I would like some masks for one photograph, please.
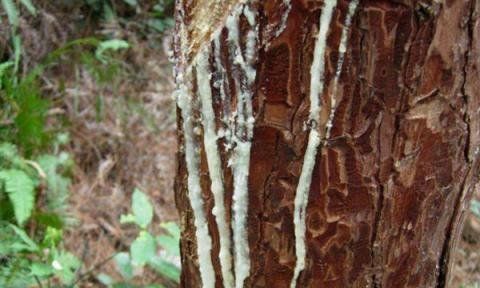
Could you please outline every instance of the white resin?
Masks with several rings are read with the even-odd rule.
[[[339,56],[337,64],[335,76],[333,84],[333,90],[331,96],[331,108],[328,120],[326,127],[325,139],[329,139],[331,134],[331,130],[333,126],[333,122],[335,114],[337,107],[337,99],[336,99],[338,88],[338,84],[342,70],[343,70],[344,58],[348,44],[348,40],[349,30],[351,25],[352,19],[358,5],[358,0],[354,0],[349,3],[348,10],[345,21],[344,26],[342,30],[341,39],[339,49]]]
[[[309,138],[299,181],[296,191],[294,206],[295,252],[296,250],[296,264],[291,284],[291,288],[295,288],[299,274],[305,267],[306,250],[305,239],[306,226],[305,217],[309,191],[311,184],[313,170],[316,162],[317,151],[321,142],[321,137],[317,129],[320,122],[320,115],[321,107],[320,100],[324,89],[325,55],[327,44],[327,37],[332,17],[337,0],[326,0],[323,7],[320,18],[319,32],[316,41],[314,51],[314,57],[310,72],[311,76],[310,87],[310,108],[309,121],[312,129],[309,134]]]
[[[235,259],[235,288],[243,288],[245,279],[249,276],[250,270],[250,256],[248,240],[247,226],[248,204],[248,180],[250,164],[250,159],[251,143],[249,142],[238,141],[236,144],[234,157],[232,166],[234,177],[233,211],[234,211],[232,228],[233,228]]]
[[[202,198],[202,193],[199,170],[200,158],[198,147],[198,143],[196,143],[194,130],[195,130],[192,105],[193,98],[191,85],[192,79],[192,70],[190,68],[185,71],[186,75],[177,75],[177,86],[176,96],[179,109],[180,107],[183,123],[185,157],[188,175],[187,181],[188,195],[192,209],[194,218],[194,223],[196,230],[197,250],[200,274],[202,282],[204,288],[215,288],[215,274],[211,257],[212,240],[209,233],[208,224],[204,210],[204,202]]]
[[[199,97],[201,101],[201,111],[204,130],[204,144],[211,183],[211,191],[214,197],[214,206],[213,211],[218,229],[220,246],[219,257],[223,279],[224,288],[229,288],[233,287],[234,280],[232,270],[232,261],[230,233],[230,228],[226,221],[226,214],[224,202],[224,190],[222,164],[218,147],[217,140],[218,139],[216,130],[215,115],[213,107],[211,86],[210,83],[212,75],[209,68],[209,59],[210,53],[208,46],[201,50],[196,58],[196,70],[198,90]]]
[[[251,10],[248,5],[243,5],[236,8],[231,16],[227,18],[225,27],[228,31],[228,40],[233,49],[234,62],[241,71],[246,83],[241,84],[239,79],[235,79],[235,84],[237,93],[236,126],[232,136],[235,143],[232,157],[229,161],[229,165],[232,167],[234,187],[233,196],[233,222],[232,226],[233,232],[234,248],[235,288],[243,288],[245,279],[250,275],[250,255],[247,228],[248,204],[248,182],[250,166],[251,142],[255,120],[253,116],[252,99],[253,95],[251,89],[256,77],[256,71],[253,64],[256,59],[256,54],[258,38],[258,25],[256,22],[257,13]],[[247,19],[251,28],[246,36],[247,41],[246,46],[245,57],[243,56],[240,43],[239,17],[243,13]]]
[[[285,29],[287,25],[288,18],[292,8],[291,0],[283,0],[284,4],[287,8],[287,10],[283,13],[281,21],[281,24],[278,30],[276,31],[275,36],[278,37]]]

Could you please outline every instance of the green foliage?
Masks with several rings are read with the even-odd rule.
[[[62,249],[58,244],[61,241],[62,231],[51,228],[45,231],[43,241],[37,242],[32,238],[21,228],[5,222],[0,222],[0,258],[5,259],[0,267],[0,287],[29,287],[47,280],[53,277],[59,280],[64,285],[68,285],[75,280],[75,274],[78,270],[80,266],[80,261],[70,253]],[[61,238],[53,242],[48,239],[52,237],[52,233]]]
[[[137,225],[140,230],[138,235],[131,245],[129,253],[125,252],[118,253],[114,258],[117,270],[123,278],[123,282],[117,283],[109,275],[103,274],[98,275],[97,279],[102,283],[108,287],[114,288],[123,287],[138,287],[129,283],[134,279],[136,268],[140,268],[146,266],[152,269],[165,279],[174,283],[178,283],[180,278],[180,269],[173,259],[179,259],[179,248],[180,230],[177,224],[171,222],[160,224],[166,233],[155,237],[147,230],[151,223],[153,216],[153,208],[146,194],[135,188],[132,198],[132,214],[121,215],[121,223],[129,223]],[[164,287],[157,285],[150,285],[149,287]]]
[[[115,39],[110,39],[112,40],[107,40],[100,43],[100,44],[96,50],[95,55],[96,56],[98,60],[102,61],[103,63],[107,63],[110,58],[106,57],[106,52],[111,51],[116,51],[129,48],[129,43],[123,40]]]
[[[10,26],[12,37],[11,35],[12,44],[14,52],[14,69],[15,75],[18,71],[20,60],[22,47],[21,46],[21,39],[17,32],[18,27],[20,23],[19,17],[20,15],[19,8],[13,0],[2,0],[2,7],[6,12]],[[20,0],[20,3],[28,10],[31,15],[36,15],[36,9],[33,4],[30,0]]]
[[[13,144],[5,142],[0,144],[0,207],[10,207],[0,212],[0,259],[4,259],[0,268],[0,287],[28,287],[36,283],[53,278],[57,279],[64,284],[70,283],[74,280],[75,272],[80,266],[80,262],[74,256],[63,249],[61,244],[63,236],[62,225],[57,224],[63,219],[59,214],[55,214],[55,209],[48,210],[48,207],[42,207],[46,212],[40,211],[40,207],[35,207],[35,197],[39,190],[46,194],[47,199],[59,197],[65,202],[58,208],[65,209],[68,190],[69,179],[57,168],[66,166],[65,153],[53,154],[43,154],[38,157],[39,162],[28,160],[22,157],[18,148]],[[36,228],[31,234],[26,232],[25,224],[33,219],[37,220]],[[13,218],[19,226],[13,224]]]
[[[68,200],[69,192],[69,188],[71,184],[70,172],[73,167],[73,161],[68,153],[60,152],[56,155],[52,154],[44,154],[39,156],[36,161],[45,173],[45,180],[47,184],[46,189],[46,206],[47,210],[61,216],[64,219],[67,215]]]
[[[11,25],[14,27],[18,27],[19,23],[19,14],[16,6],[13,1],[14,0],[2,0],[2,5],[5,10],[5,11],[7,14],[10,25]]]
[[[36,15],[36,9],[32,2],[30,1],[32,0],[20,0],[20,1],[30,13],[30,14],[35,15]]]
[[[30,217],[34,206],[35,190],[33,179],[28,176],[23,170],[7,169],[5,170],[0,170],[0,181],[3,182],[3,190],[8,196],[13,207],[16,220],[19,225],[23,225]]]
[[[11,52],[8,59],[0,65],[0,287],[77,287],[83,279],[80,271],[82,262],[64,248],[63,239],[64,230],[70,223],[68,204],[73,167],[72,157],[62,150],[70,141],[64,126],[62,116],[52,116],[49,110],[58,105],[44,93],[45,71],[68,60],[69,65],[81,66],[87,70],[100,87],[111,87],[124,64],[115,57],[118,52],[129,48],[129,43],[123,40],[87,38],[74,40],[51,52],[37,65],[22,72],[23,46],[19,31],[20,20],[25,14],[35,16],[38,12],[32,0],[1,0],[1,5],[9,22]],[[136,189],[132,201],[132,214],[123,216],[123,221],[137,225],[140,232],[127,251],[118,253],[113,259],[124,281],[116,284],[109,275],[98,274],[99,281],[110,287],[138,287],[130,283],[142,268],[157,271],[167,283],[179,282],[179,264],[174,263],[179,254],[179,227],[172,223],[161,224],[166,233],[161,235],[154,235],[150,229],[153,217],[153,207],[145,194]],[[142,32],[162,32],[173,24],[171,15],[173,0],[160,1],[154,6],[138,0],[86,0],[75,2],[88,6],[105,21],[116,21],[122,25],[138,20]],[[100,121],[105,106],[101,93],[95,106]],[[150,285],[145,288],[158,288],[162,285]]]
[[[132,210],[133,214],[124,215],[120,218],[121,223],[134,223],[141,227],[142,229],[146,229],[151,222],[153,218],[153,208],[149,201],[148,196],[139,190],[135,188],[132,198]]]
[[[13,115],[15,127],[12,131],[18,145],[23,148],[25,153],[28,157],[44,148],[48,141],[50,136],[45,129],[47,115],[50,104],[48,100],[42,98],[38,84],[36,80],[25,79],[20,81],[17,85],[12,82],[5,84],[5,97],[9,97],[10,102],[14,106]]]
[[[153,5],[146,5],[144,1],[132,0],[110,1],[112,0],[84,0],[86,5],[94,12],[97,17],[106,21],[116,21],[123,23],[135,22],[135,26],[139,27],[144,34],[152,32],[161,33],[167,29],[173,27],[174,21],[172,17],[173,11],[174,0],[159,0]],[[113,7],[124,6],[120,14]]]
[[[13,0],[2,0],[2,6],[7,14],[9,22],[12,27],[16,29],[18,27],[19,23],[19,8],[18,8]],[[29,0],[20,0],[20,3],[28,10],[30,14],[35,15],[36,15],[36,9],[32,2]]]
[[[153,8],[150,19],[147,20],[147,25],[154,30],[161,32],[165,31],[165,30],[174,26],[174,21],[172,17],[167,13],[169,7],[173,6],[173,0],[160,0]]]
[[[124,279],[128,281],[132,279],[134,276],[132,261],[130,257],[130,253],[122,252],[117,254],[114,258],[116,265],[118,271]]]
[[[11,218],[9,217],[13,215],[19,225],[23,225],[30,217],[34,208],[35,189],[38,182],[32,170],[28,165],[26,160],[21,157],[18,153],[17,147],[10,143],[0,143],[0,202],[2,207],[10,206],[14,215],[3,212],[0,219],[7,220]]]
[[[152,256],[156,254],[156,247],[155,238],[149,233],[145,231],[141,231],[139,235],[130,246],[130,251],[132,262],[135,266],[142,266],[148,263],[152,257]]]
[[[115,70],[111,68],[116,65],[111,53],[129,46],[126,42],[119,40],[101,41],[93,38],[79,39],[71,42],[47,55],[44,60],[21,77],[18,70],[22,48],[20,38],[14,35],[12,39],[14,49],[10,60],[0,64],[0,287],[29,287],[53,281],[60,285],[54,287],[74,287],[74,283],[80,281],[79,270],[82,264],[75,256],[63,248],[63,229],[69,222],[68,208],[73,162],[69,154],[63,151],[62,147],[70,141],[67,133],[61,132],[64,127],[59,124],[51,125],[63,121],[50,121],[48,114],[52,104],[42,91],[41,77],[45,70],[61,62],[65,55],[73,56],[80,53],[79,61],[80,65],[85,65],[96,79],[108,81]],[[19,1],[32,13],[32,6],[30,1]],[[13,4],[10,0],[2,0],[2,6]],[[18,16],[18,10],[12,10],[10,14]]]

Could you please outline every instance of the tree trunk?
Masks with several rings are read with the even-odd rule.
[[[452,252],[462,226],[464,213],[479,176],[480,108],[480,0],[350,0],[223,0],[177,0],[175,48],[179,138],[178,167],[175,189],[182,227],[182,287],[387,287],[446,287],[449,278]]]

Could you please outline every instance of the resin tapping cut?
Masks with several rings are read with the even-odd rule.
[[[294,219],[296,264],[291,284],[291,288],[295,288],[299,274],[305,267],[305,262],[306,252],[305,241],[306,225],[305,220],[306,208],[308,200],[308,193],[311,185],[312,175],[316,160],[317,152],[321,142],[321,136],[319,132],[320,115],[321,107],[320,100],[324,89],[325,55],[327,44],[327,38],[333,13],[337,3],[335,0],[327,0],[325,3],[321,13],[319,31],[315,45],[314,52],[314,57],[310,73],[311,78],[310,83],[310,92],[309,96],[310,102],[309,125],[311,129],[300,176],[296,192],[294,204]]]
[[[212,102],[211,79],[212,75],[209,68],[209,62],[210,50],[208,45],[201,50],[195,60],[198,92],[201,103],[202,122],[204,129],[204,144],[211,181],[211,191],[214,197],[214,202],[213,214],[215,217],[219,232],[220,248],[219,255],[224,287],[227,288],[233,287],[232,258],[231,251],[230,228],[226,221],[226,213],[224,203],[224,190],[222,165],[219,151],[217,143],[217,135],[215,121],[215,115]]]

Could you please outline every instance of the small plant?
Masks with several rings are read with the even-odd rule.
[[[3,262],[0,266],[0,287],[26,287],[46,281],[57,281],[62,284],[66,285],[74,280],[76,270],[80,267],[80,261],[74,256],[63,249],[61,244],[64,224],[62,214],[66,208],[66,201],[68,197],[69,178],[66,174],[71,164],[68,154],[61,152],[57,154],[43,154],[36,158],[35,161],[26,159],[21,156],[17,147],[10,143],[5,142],[0,144],[0,258]],[[36,207],[36,200],[39,192],[44,193],[46,204],[44,210]],[[27,222],[34,219],[37,226],[34,230],[25,228]],[[32,238],[27,231],[34,231]]]
[[[159,0],[157,4],[155,5],[150,13],[150,17],[147,21],[147,25],[151,28],[158,32],[164,32],[165,30],[174,26],[174,21],[172,17],[167,13],[168,9],[173,5],[173,0]]]
[[[146,266],[154,270],[168,282],[173,283],[178,283],[180,276],[180,268],[178,263],[180,231],[178,225],[170,222],[161,224],[166,233],[158,236],[152,235],[149,231],[153,217],[153,208],[146,194],[135,188],[132,198],[132,214],[122,215],[120,221],[124,224],[135,224],[139,229],[139,233],[136,239],[132,242],[129,252],[122,252],[117,254],[114,258],[118,272],[122,276],[123,281],[116,284],[112,277],[105,274],[101,274],[97,276],[100,282],[108,287],[117,288],[123,287],[128,288],[138,287],[131,283],[135,275],[135,270],[139,270]],[[165,287],[159,284],[146,287]]]

